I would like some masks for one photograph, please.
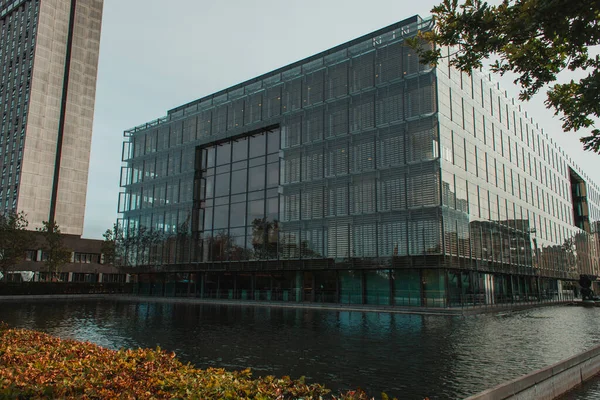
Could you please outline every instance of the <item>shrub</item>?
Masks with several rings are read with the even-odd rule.
[[[253,378],[249,369],[235,372],[214,368],[202,370],[176,360],[175,353],[169,353],[160,349],[110,350],[91,343],[60,339],[40,332],[18,329],[9,329],[4,325],[0,330],[0,398],[38,399],[47,398],[82,399],[164,399],[181,398],[204,399],[342,399],[368,399],[367,395],[361,390],[334,396],[329,390],[318,384],[307,384],[303,378],[294,381],[289,377],[276,378],[272,376]]]

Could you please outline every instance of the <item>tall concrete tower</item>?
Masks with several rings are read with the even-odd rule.
[[[2,173],[0,183],[0,212],[25,211],[32,230],[39,227],[44,220],[55,220],[60,226],[63,233],[81,235],[83,230],[95,97],[103,4],[103,0],[0,0],[0,67],[2,71],[0,83],[0,111],[2,118],[0,129],[0,163]]]

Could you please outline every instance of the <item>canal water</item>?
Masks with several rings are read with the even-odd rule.
[[[600,343],[600,309],[562,306],[542,308],[518,312],[461,317],[427,316],[318,310],[214,305],[96,301],[64,302],[3,303],[0,308],[0,319],[12,326],[41,330],[60,337],[90,341],[109,348],[159,347],[176,353],[179,358],[202,368],[212,366],[235,370],[251,367],[256,375],[289,375],[296,379],[305,375],[308,381],[324,383],[335,391],[360,387],[377,398],[382,391],[403,399],[456,399],[465,397],[574,355]]]
[[[594,378],[589,380],[585,382],[579,387],[560,397],[560,400],[581,400],[600,399],[600,375]]]

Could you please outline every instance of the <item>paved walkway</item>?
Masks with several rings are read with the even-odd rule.
[[[369,312],[382,313],[448,316],[462,316],[489,313],[496,313],[509,312],[541,307],[572,304],[574,301],[566,301],[542,303],[521,303],[490,305],[472,306],[460,308],[456,307],[450,308],[422,307],[381,306],[346,304],[322,303],[308,303],[238,300],[226,300],[179,297],[160,297],[113,294],[84,294],[80,295],[33,295],[11,296],[0,296],[0,302],[66,300],[101,300],[182,304],[208,304],[234,306],[283,308],[300,309],[313,309],[337,311]]]

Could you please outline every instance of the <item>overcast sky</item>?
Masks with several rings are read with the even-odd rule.
[[[167,110],[312,55],[416,14],[426,17],[437,1],[380,0],[376,2],[349,0],[306,0],[295,2],[275,0],[223,0],[217,1],[195,0],[129,0],[125,1],[105,0],[91,159],[84,232],[84,237],[97,238],[116,221],[123,131],[166,115]],[[576,137],[585,135],[562,133],[560,121],[543,106],[544,95],[523,106],[530,114],[579,164],[598,183],[599,156],[584,151]],[[515,96],[519,92],[504,78],[502,86]]]

